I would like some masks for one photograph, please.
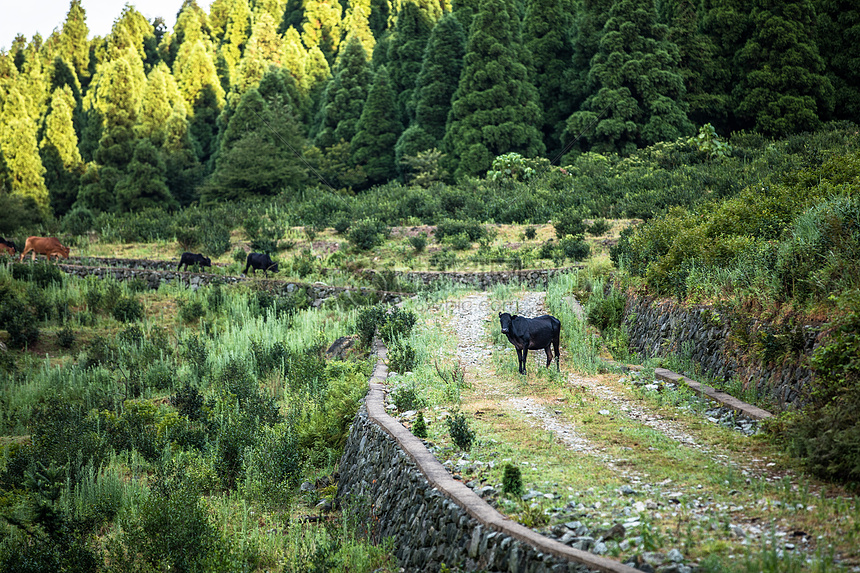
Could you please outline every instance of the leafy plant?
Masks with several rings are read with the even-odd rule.
[[[505,495],[516,498],[522,495],[523,491],[523,482],[520,467],[509,463],[504,466],[503,472],[502,489]]]
[[[465,451],[469,451],[475,438],[475,434],[469,427],[465,415],[461,412],[456,412],[446,417],[446,423],[448,427],[450,436],[455,445]]]
[[[405,373],[414,370],[416,363],[416,356],[414,348],[406,342],[398,341],[391,346],[388,350],[388,356],[389,364],[392,370],[399,373]]]
[[[417,414],[414,422],[411,429],[412,433],[417,437],[425,440],[428,436],[428,432],[426,422],[423,415],[423,412],[419,410]]]
[[[144,317],[144,311],[143,304],[135,298],[123,296],[119,298],[113,308],[112,313],[115,319],[121,322],[132,322],[140,320]]]
[[[390,228],[381,221],[375,218],[366,218],[356,222],[350,229],[348,236],[348,241],[357,249],[363,251],[371,249],[381,244],[387,238],[390,233]]]

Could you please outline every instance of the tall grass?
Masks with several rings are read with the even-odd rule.
[[[600,358],[601,344],[599,337],[589,330],[585,317],[578,311],[578,306],[572,302],[576,299],[576,293],[580,292],[584,286],[583,278],[578,270],[567,273],[557,275],[550,280],[547,288],[546,305],[549,312],[560,320],[562,324],[561,336],[562,344],[566,350],[568,355],[567,359],[573,368],[585,373],[594,374],[606,368],[606,363]]]

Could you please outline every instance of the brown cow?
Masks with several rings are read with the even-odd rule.
[[[1,243],[0,244],[0,256],[4,255],[8,255],[10,256],[14,255],[15,251],[13,248],[5,244]]]
[[[53,237],[43,237],[30,236],[26,240],[20,259],[21,263],[28,252],[33,251],[32,260],[35,261],[37,254],[46,255],[49,261],[53,255],[59,258],[68,258],[70,249],[62,245],[59,240]]]

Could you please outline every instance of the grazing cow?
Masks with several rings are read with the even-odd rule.
[[[177,270],[181,269],[182,266],[185,265],[185,271],[187,271],[189,265],[194,266],[196,265],[202,267],[211,267],[211,259],[206,257],[201,254],[187,252],[183,252]]]
[[[0,243],[0,255],[4,255],[13,256],[15,253],[15,251],[16,250],[4,243]]]
[[[21,262],[27,253],[33,251],[32,260],[35,261],[37,254],[46,255],[49,261],[53,255],[58,258],[68,258],[70,249],[62,245],[59,240],[53,237],[43,237],[30,236],[26,240],[24,249],[20,257]]]
[[[11,249],[11,254],[13,254],[19,250],[17,246],[13,241],[7,240],[3,238],[0,238],[0,245],[4,245],[7,247]]]
[[[499,313],[501,327],[501,331],[517,349],[519,374],[526,375],[526,362],[528,350],[545,350],[547,357],[546,368],[551,365],[553,354],[550,346],[554,348],[557,371],[559,367],[559,344],[561,324],[558,319],[550,315],[544,315],[531,319],[507,313]]]
[[[246,266],[242,274],[247,274],[249,268],[253,268],[255,274],[257,270],[263,269],[266,276],[268,271],[275,273],[279,271],[277,263],[273,262],[268,254],[262,253],[249,253],[246,260]]]

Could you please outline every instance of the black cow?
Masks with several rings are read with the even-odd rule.
[[[0,244],[4,245],[12,249],[13,253],[19,251],[18,247],[17,246],[13,241],[4,239],[5,238],[0,238]]]
[[[196,265],[202,267],[211,267],[211,259],[199,254],[188,252],[183,252],[177,269],[179,270],[185,264],[185,271],[187,271],[189,265],[194,266]]]
[[[554,348],[557,371],[559,367],[559,344],[561,324],[558,319],[550,315],[544,315],[531,319],[507,313],[499,313],[501,327],[501,331],[515,347],[517,351],[519,373],[526,375],[526,362],[528,350],[545,350],[547,357],[547,368],[551,365],[553,354],[550,346]]]
[[[268,271],[275,273],[279,271],[277,263],[273,262],[268,254],[264,253],[248,253],[246,261],[246,266],[242,274],[247,274],[249,267],[253,269],[255,274],[257,270],[264,270],[266,277]]]

